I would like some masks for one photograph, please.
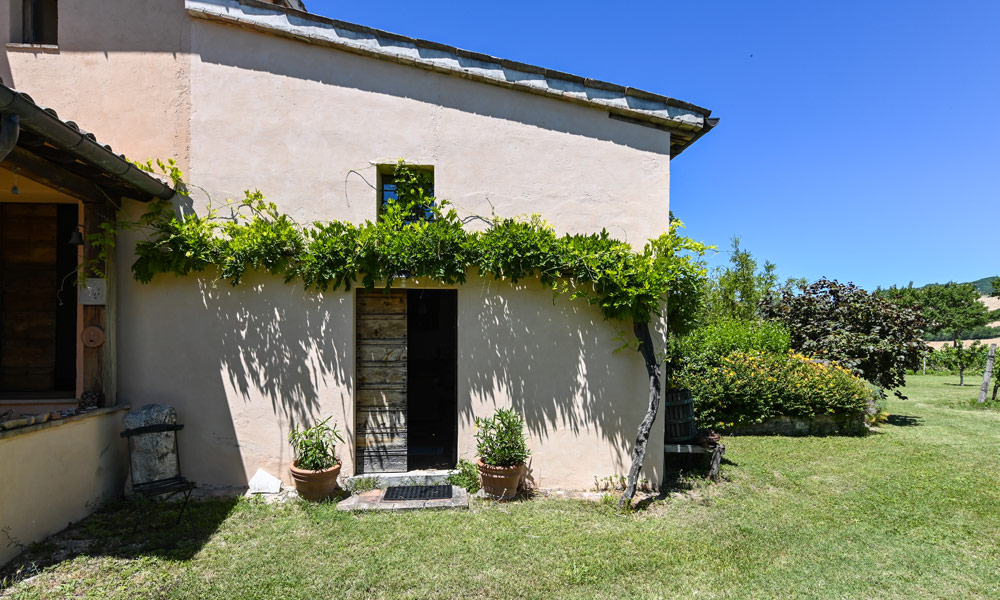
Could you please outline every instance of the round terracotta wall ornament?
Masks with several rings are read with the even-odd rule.
[[[84,328],[81,334],[81,338],[84,346],[90,348],[96,348],[102,346],[105,341],[105,334],[103,330],[96,326],[89,326]]]

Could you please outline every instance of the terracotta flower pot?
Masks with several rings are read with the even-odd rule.
[[[294,463],[289,466],[296,490],[301,497],[312,501],[318,501],[329,498],[339,488],[337,480],[341,470],[341,462],[327,469],[319,470],[307,470],[297,468]]]
[[[520,481],[527,469],[524,463],[509,467],[501,467],[485,464],[480,457],[477,462],[483,488],[486,494],[498,500],[507,500],[512,498],[516,495]]]

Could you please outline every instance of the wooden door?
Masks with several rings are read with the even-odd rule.
[[[407,472],[407,290],[395,290],[388,292],[359,290],[357,294],[356,327],[357,360],[356,429],[357,468],[359,473]]]

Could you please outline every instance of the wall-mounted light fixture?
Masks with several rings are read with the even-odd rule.
[[[72,232],[67,244],[73,246],[83,246],[85,242],[81,230],[84,225],[77,225]]]

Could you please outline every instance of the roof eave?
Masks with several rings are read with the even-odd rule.
[[[99,143],[94,135],[82,130],[73,121],[62,121],[54,110],[37,105],[30,96],[8,87],[0,81],[0,114],[17,114],[19,127],[36,135],[56,149],[65,152],[73,158],[97,168],[101,172],[134,192],[128,196],[140,201],[148,201],[154,198],[169,199],[176,193],[170,186],[133,165],[124,155],[116,155],[110,147]],[[100,201],[98,197],[89,201]]]
[[[602,110],[638,123],[669,131],[678,142],[671,141],[671,155],[676,155],[713,127],[709,123],[710,109],[654,93],[478,53],[299,11],[256,0],[186,0],[186,10],[195,18],[223,23],[311,44],[331,47],[348,52],[570,102]]]

